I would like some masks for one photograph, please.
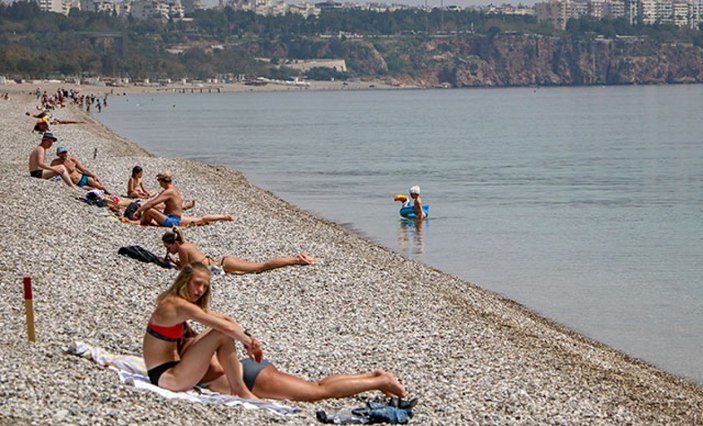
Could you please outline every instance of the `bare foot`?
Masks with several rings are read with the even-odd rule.
[[[306,253],[302,252],[297,255],[298,263],[300,265],[311,265],[315,264],[316,260],[316,259],[310,256]]]
[[[241,398],[248,399],[256,400],[260,400],[257,396],[252,393],[248,388],[244,387],[241,391],[238,392],[237,390],[233,389],[231,391],[232,394]]]
[[[188,210],[193,208],[196,204],[196,200],[190,200],[183,204],[183,210]]]
[[[407,394],[406,389],[402,386],[394,375],[390,373],[385,373],[385,379],[383,384],[381,385],[380,390],[388,396],[397,396],[403,399]]]
[[[228,213],[224,213],[223,215],[224,219],[222,220],[229,221],[234,221],[235,217]]]

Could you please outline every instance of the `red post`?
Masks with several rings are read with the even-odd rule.
[[[24,290],[24,294],[26,313],[28,336],[29,341],[34,342],[36,341],[35,335],[35,331],[33,311],[32,292],[31,277],[27,276],[23,278]]]

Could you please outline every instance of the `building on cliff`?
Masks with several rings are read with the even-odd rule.
[[[702,21],[701,12],[703,0],[551,0],[534,4],[535,14],[539,22],[548,22],[556,28],[564,30],[569,19],[575,19],[585,16],[590,16],[598,19],[603,18],[619,18],[624,17],[631,25],[638,24],[650,25],[659,24],[671,24],[681,27],[696,29]]]
[[[40,10],[47,12],[61,13],[68,16],[70,9],[75,8],[81,9],[79,0],[36,0]]]

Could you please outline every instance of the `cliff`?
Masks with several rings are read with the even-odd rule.
[[[356,54],[348,59],[351,69],[360,76],[381,72],[400,80],[423,86],[446,84],[456,87],[521,86],[638,84],[691,83],[703,81],[703,48],[689,44],[665,44],[643,37],[579,40],[536,35],[501,34],[491,37],[481,36],[438,38],[422,42],[415,40],[380,40],[373,43],[352,41],[348,43],[363,43],[364,48],[348,49]]]

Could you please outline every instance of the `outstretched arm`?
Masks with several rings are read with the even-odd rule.
[[[177,306],[177,311],[179,315],[188,319],[196,321],[206,326],[219,331],[235,340],[239,341],[246,347],[259,347],[260,345],[256,339],[246,334],[244,328],[231,317],[218,313],[210,311],[205,311],[195,304],[184,301]]]
[[[72,157],[77,169],[83,173],[94,179],[95,179],[95,181],[99,182],[99,178],[91,171],[80,162],[76,157]]]
[[[169,199],[170,194],[167,191],[169,190],[163,190],[158,196],[142,205],[136,210],[134,214],[136,217],[140,217],[143,212]]]

